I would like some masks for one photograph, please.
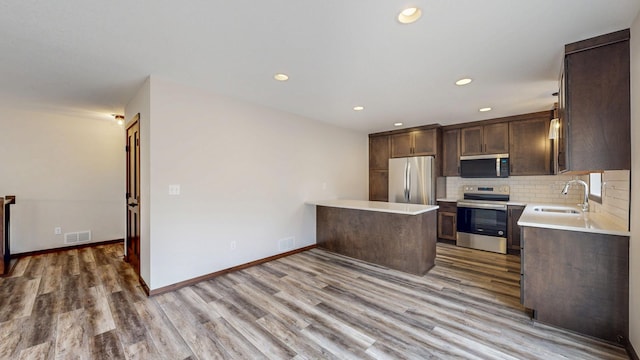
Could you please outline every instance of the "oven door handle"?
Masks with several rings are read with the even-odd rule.
[[[471,208],[482,209],[503,210],[506,211],[507,209],[507,205],[493,204],[469,203],[467,202],[457,202],[457,207]]]

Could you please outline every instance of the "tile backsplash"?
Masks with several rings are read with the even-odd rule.
[[[581,187],[575,185],[571,187],[567,195],[561,195],[562,189],[566,182],[573,179],[580,179],[588,182],[588,176],[554,175],[556,176],[523,176],[495,179],[481,179],[452,177],[448,177],[446,182],[447,198],[456,199],[463,199],[463,185],[510,185],[510,199],[515,202],[530,203],[560,204],[567,205],[575,205],[582,202],[583,198],[583,191]]]
[[[618,171],[607,171],[603,173],[602,204],[589,200],[590,211],[598,213],[605,213],[611,216],[612,220],[628,229],[629,225],[630,193],[630,171],[626,170],[620,170]]]
[[[575,205],[583,202],[583,188],[579,185],[572,185],[567,195],[562,195],[561,191],[568,180],[579,179],[589,183],[589,176],[561,175],[551,175],[547,176],[519,176],[496,179],[480,179],[453,177],[446,177],[446,197],[450,199],[459,199],[463,198],[462,186],[467,185],[510,185],[510,201],[528,204],[538,203],[549,204]],[[629,224],[630,173],[628,170],[606,171],[603,175],[603,185],[602,204],[590,201],[590,212],[604,213],[609,215],[611,220],[627,228]]]

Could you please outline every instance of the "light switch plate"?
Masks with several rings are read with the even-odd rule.
[[[169,195],[180,195],[180,185],[178,184],[172,184],[174,185],[169,185]]]

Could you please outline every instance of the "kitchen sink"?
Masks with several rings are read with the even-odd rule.
[[[562,214],[580,214],[583,213],[579,210],[571,207],[553,206],[536,206],[533,210],[537,212],[547,213]]]

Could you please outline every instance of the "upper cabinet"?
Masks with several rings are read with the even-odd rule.
[[[509,153],[509,122],[495,123],[486,125],[466,127],[461,129],[461,156],[476,155]]]
[[[391,157],[393,158],[415,156],[435,156],[437,153],[437,138],[438,128],[431,128],[433,129],[420,130],[416,130],[408,132],[395,134],[391,135]]]
[[[551,160],[551,141],[549,138],[549,129],[552,112],[537,113],[535,118],[524,120],[512,121],[509,126],[509,139],[510,175],[514,176],[521,175],[548,175],[552,173]]]
[[[444,130],[442,135],[443,141],[443,176],[460,176],[460,129],[450,129],[448,130]]]
[[[630,55],[629,44],[630,30],[626,29],[621,31],[566,45],[565,50],[564,67],[560,82],[559,112],[560,124],[558,164],[560,172],[568,171],[576,173],[603,170],[630,169]]]
[[[388,201],[388,161],[390,154],[390,140],[388,135],[380,135],[374,136],[370,135],[369,140],[369,201]]]
[[[382,135],[378,136],[370,136],[369,141],[369,168],[372,170],[388,170],[388,162],[390,150],[389,143],[389,136]]]

